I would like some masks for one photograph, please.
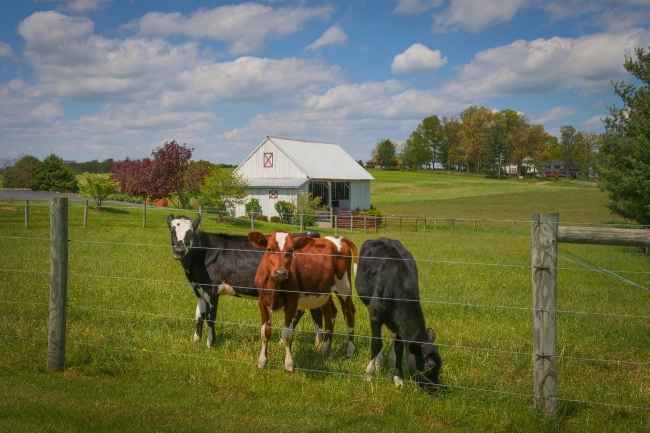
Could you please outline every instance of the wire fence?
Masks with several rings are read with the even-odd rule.
[[[563,250],[561,255],[556,253],[555,257],[578,266],[557,269],[592,272],[648,291],[647,287],[623,277],[619,274],[645,275],[649,271],[607,270],[584,259],[568,251]],[[197,318],[165,314],[152,313],[69,303],[67,307],[71,310],[84,310],[115,314],[138,315],[155,319],[193,321]],[[477,304],[429,299],[423,299],[416,302],[447,307],[455,307],[502,310],[507,311],[536,312],[528,306]],[[68,275],[75,278],[107,279],[187,286],[187,281],[127,277],[73,272]],[[499,263],[488,263],[415,258],[415,262],[422,264],[445,264],[463,266],[482,266],[515,269],[530,269],[530,265]],[[459,344],[437,342],[438,345],[447,349],[477,351],[519,356],[533,356],[532,350],[527,352],[486,347],[477,347]],[[556,359],[585,362],[592,362],[647,367],[650,362],[629,360],[557,355]],[[567,315],[587,315],[626,319],[649,320],[650,316],[646,315],[555,309],[554,312]],[[209,356],[202,356],[162,351],[147,350],[152,354],[193,358],[253,365],[257,362]],[[531,394],[442,383],[443,388],[511,395],[526,398],[536,398]],[[70,243],[101,245],[112,244],[127,247],[141,247],[170,248],[170,245],[121,242],[77,240],[72,239]],[[561,401],[647,411],[650,407],[574,399],[557,398]],[[362,378],[367,376],[360,374],[304,368],[296,368],[295,371],[302,371]],[[224,326],[234,326],[259,329],[259,324],[245,322],[219,321],[213,323]],[[80,341],[72,341],[76,345],[81,345],[101,347],[113,350],[133,350],[133,348],[98,344]],[[21,305],[48,306],[49,303],[6,300],[0,300],[0,304],[11,305]],[[0,239],[15,241],[48,241],[51,239],[14,236],[0,236]],[[26,273],[44,275],[51,273],[46,271],[11,269],[0,269],[0,273]],[[296,333],[315,333],[315,330],[303,329],[295,329]],[[3,338],[21,339],[26,337],[15,335],[0,335]],[[370,335],[357,334],[354,338],[365,339],[373,339]],[[377,298],[399,301],[414,301],[410,299],[391,298]],[[268,365],[272,368],[285,368],[279,365]],[[347,336],[347,333],[333,333],[338,336]],[[392,380],[391,378],[379,377],[378,380]],[[352,294],[353,299],[361,299],[358,295]],[[252,251],[250,250],[232,249],[232,251]],[[252,288],[234,286],[235,289]],[[382,339],[390,342],[389,336]],[[531,244],[531,248],[539,248],[535,245]]]

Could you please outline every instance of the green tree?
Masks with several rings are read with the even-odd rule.
[[[253,218],[258,215],[262,215],[262,208],[260,204],[258,199],[254,198],[250,198],[252,199],[245,205],[245,211],[246,215],[250,215],[253,214],[252,216]]]
[[[63,159],[54,154],[51,154],[43,160],[36,170],[37,181],[36,186],[37,190],[44,191],[57,191],[64,192],[66,191],[77,192],[79,188],[75,173],[68,167],[64,163]]]
[[[378,165],[385,167],[387,167],[395,165],[397,157],[395,145],[391,140],[387,139],[382,139],[376,143],[376,145],[372,152],[372,157],[376,159]]]
[[[294,203],[297,218],[301,217],[298,215],[303,215],[303,224],[306,226],[315,226],[315,213],[323,212],[327,209],[326,205],[321,204],[321,197],[313,197],[311,193],[300,191]]]
[[[401,154],[404,165],[414,168],[429,163],[433,159],[431,151],[421,133],[417,131],[414,131],[404,145]]]
[[[635,48],[636,58],[626,56],[624,68],[644,84],[639,88],[624,82],[614,83],[614,91],[623,101],[623,108],[609,107],[610,116],[604,120],[606,130],[602,137],[602,141],[599,151],[601,164],[598,168],[600,186],[608,192],[609,201],[606,205],[613,213],[645,225],[650,225],[650,57],[650,53],[646,53],[643,48]]]
[[[244,177],[223,169],[212,167],[200,187],[199,203],[204,205],[213,207],[219,211],[220,220],[222,220],[222,213],[231,211],[237,205],[243,203],[246,196],[248,195],[246,190],[248,185]]]
[[[484,160],[483,171],[488,178],[501,178],[501,167],[503,162],[507,160],[506,141],[506,130],[503,124],[497,122],[492,125],[489,131],[487,142],[484,153]]]
[[[80,194],[85,197],[93,198],[99,208],[102,206],[102,202],[108,198],[112,194],[119,192],[119,186],[113,177],[112,173],[100,174],[86,172],[84,174],[85,182],[80,185]]]
[[[580,149],[584,140],[583,133],[578,131],[572,126],[567,125],[560,128],[561,137],[559,142],[560,146],[562,159],[568,174],[571,167],[575,166],[576,161],[580,159]]]
[[[282,200],[275,203],[274,207],[276,211],[279,215],[282,223],[289,224],[293,224],[293,216],[295,212],[295,206],[293,203]]]
[[[39,159],[30,155],[23,155],[18,158],[12,159],[4,159],[2,163],[3,187],[8,188],[19,188],[36,189],[38,181],[37,174],[37,170],[40,165]]]

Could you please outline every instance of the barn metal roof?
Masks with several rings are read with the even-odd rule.
[[[375,180],[372,176],[362,167],[344,150],[337,144],[268,136],[240,166],[244,164],[268,139],[273,143],[297,166],[311,179],[334,180]]]
[[[264,187],[287,188],[298,188],[309,181],[309,179],[300,178],[278,179],[252,178],[247,180],[250,187]]]

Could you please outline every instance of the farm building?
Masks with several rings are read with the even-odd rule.
[[[278,201],[283,200],[288,202],[295,201],[299,192],[309,192],[314,197],[321,197],[321,202],[326,205],[332,213],[345,210],[368,209],[370,205],[370,181],[375,179],[337,144],[306,141],[268,136],[237,168],[234,173],[243,175],[249,183],[249,199],[256,198],[260,202],[264,215],[269,216],[278,215],[274,206]],[[236,216],[244,215],[246,205],[239,205],[235,210]]]

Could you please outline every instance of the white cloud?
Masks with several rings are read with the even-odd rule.
[[[579,126],[581,129],[589,131],[598,131],[604,128],[602,121],[604,119],[608,116],[604,115],[594,115],[589,119],[580,123]]]
[[[339,25],[335,25],[326,30],[323,35],[311,44],[306,47],[305,50],[315,50],[323,46],[330,45],[342,45],[346,42],[348,38],[346,34],[337,26]]]
[[[333,11],[333,7],[329,5],[317,7],[286,7],[276,8],[254,3],[222,6],[211,9],[200,9],[188,16],[177,13],[171,13],[151,12],[129,24],[129,27],[136,27],[140,35],[159,36],[163,37],[180,35],[195,39],[211,39],[228,43],[230,54],[242,54],[262,50],[265,45],[265,40],[269,38],[276,38],[292,34],[300,30],[305,22],[316,19],[323,20],[329,19]]]
[[[393,12],[400,14],[415,14],[424,12],[433,8],[439,7],[445,2],[442,0],[396,0],[397,3]]]
[[[393,74],[402,74],[425,73],[433,74],[438,72],[438,70],[448,62],[447,58],[442,56],[439,50],[434,51],[421,44],[417,43],[411,46],[403,53],[395,56],[391,65],[391,70]]]
[[[112,0],[61,0],[61,9],[75,13],[82,14],[90,11],[102,9],[105,5],[106,6],[112,2]]]
[[[556,37],[530,41],[518,40],[509,45],[488,49],[477,53],[470,63],[461,67],[457,78],[443,86],[443,93],[457,97],[481,101],[487,98],[532,92],[543,93],[567,90],[578,87],[582,96],[607,93],[611,91],[611,80],[615,81],[629,78],[623,67],[624,56],[633,54],[634,47],[650,45],[650,31],[635,29],[624,33],[612,34],[601,33],[583,36],[576,39]]]
[[[434,13],[432,30],[436,33],[442,33],[453,31],[464,30],[473,33],[478,32],[492,26],[502,23],[510,21],[519,9],[525,5],[526,0],[483,0],[479,2],[472,0],[452,0],[448,8],[440,13]]]
[[[321,60],[307,60],[292,58],[277,60],[249,57],[243,57],[231,62],[218,63],[199,52],[197,42],[189,42],[173,45],[161,39],[140,38],[110,39],[93,35],[93,22],[85,18],[73,18],[54,12],[39,12],[25,19],[18,28],[25,41],[24,57],[35,70],[38,80],[31,90],[32,97],[50,97],[79,101],[107,101],[111,100],[134,101],[156,98],[162,95],[162,105],[195,108],[209,104],[253,103],[280,97],[322,84],[335,84],[340,82],[340,67],[327,65]]]
[[[590,19],[591,23],[609,31],[619,31],[629,29],[636,25],[647,22],[650,4],[647,0],[483,0],[479,2],[472,0],[451,0],[447,8],[433,14],[433,21],[432,30],[436,33],[443,33],[456,31],[479,32],[493,26],[509,22],[521,9],[533,9],[545,12],[550,21],[563,20],[572,17],[578,17],[587,15],[602,14]],[[424,2],[414,0],[404,2],[422,7],[413,7],[413,13],[424,11]]]
[[[0,58],[7,57],[13,57],[14,54],[11,45],[2,41],[0,41]]]
[[[552,121],[560,121],[569,117],[579,112],[579,110],[573,107],[558,106],[543,112],[531,117],[532,123],[543,124]]]

